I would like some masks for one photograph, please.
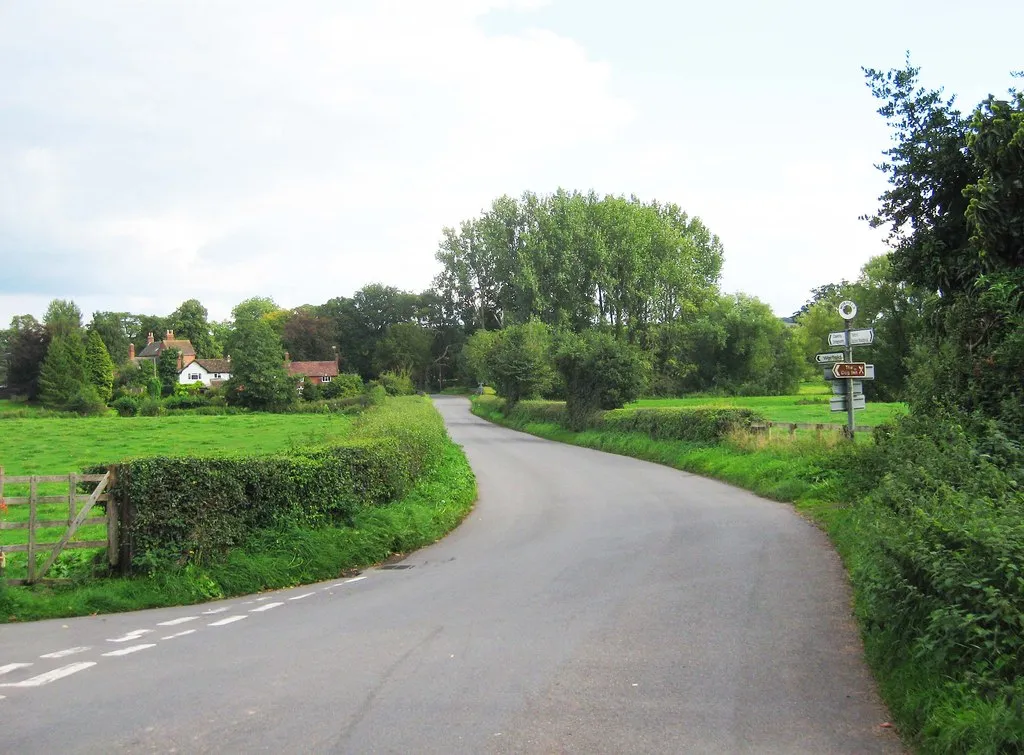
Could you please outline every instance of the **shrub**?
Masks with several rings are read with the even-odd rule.
[[[570,429],[578,430],[586,426],[594,414],[602,409],[617,409],[638,397],[646,381],[647,366],[638,350],[629,344],[616,340],[611,334],[591,329],[581,335],[569,333],[559,335],[553,360],[565,386],[567,418]]]
[[[135,416],[139,413],[142,401],[138,396],[125,394],[120,396],[113,401],[111,405],[121,417],[131,417]]]
[[[306,380],[301,383],[301,397],[305,402],[319,401],[322,397],[321,387],[320,384],[311,380]]]
[[[209,405],[209,399],[204,395],[197,393],[178,393],[164,400],[163,406],[168,410],[185,410],[201,408]]]
[[[361,395],[364,391],[364,384],[360,375],[351,373],[343,373],[334,377],[331,382],[323,385],[322,388],[323,398],[330,400],[335,399],[351,398]]]
[[[382,372],[377,380],[378,384],[384,388],[388,395],[393,396],[402,396],[413,395],[416,391],[415,386],[408,372]]]
[[[597,428],[623,432],[633,432],[645,434],[655,439],[688,441],[702,443],[718,443],[734,431],[750,429],[751,425],[768,421],[763,416],[749,409],[731,408],[681,408],[650,408],[620,409],[603,413],[596,421]]]
[[[164,407],[159,399],[150,396],[143,400],[139,408],[139,414],[142,416],[161,416],[166,413]]]
[[[105,413],[107,409],[106,405],[100,397],[95,386],[87,383],[82,385],[73,397],[66,403],[66,410],[84,416],[97,416]]]

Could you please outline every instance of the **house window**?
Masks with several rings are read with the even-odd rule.
[[[323,383],[327,383],[331,382],[332,378],[331,376],[322,376],[321,378],[321,382]]]
[[[191,373],[190,372],[188,380],[193,382],[202,380],[201,379],[201,375],[198,373]]]
[[[214,375],[214,379],[221,379],[222,376],[221,373],[215,373]]]

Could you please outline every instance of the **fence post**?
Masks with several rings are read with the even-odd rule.
[[[27,580],[30,584],[35,582],[36,565],[35,558],[35,548],[37,513],[37,478],[34,474],[30,480],[29,520],[28,525],[27,562]]]
[[[118,529],[119,525],[119,516],[118,503],[114,491],[117,478],[116,473],[116,466],[110,465],[107,472],[109,476],[107,488],[107,500],[106,504],[108,544],[107,549],[108,563],[112,568],[118,565],[120,556],[119,535]]]
[[[69,527],[74,520],[77,513],[76,508],[77,481],[75,473],[69,473],[68,478],[68,485],[69,489],[68,500],[68,523]]]
[[[789,435],[790,439],[795,439],[797,427],[797,423],[790,423],[789,428]]]

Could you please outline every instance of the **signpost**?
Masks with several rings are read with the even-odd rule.
[[[829,333],[829,346],[837,346],[870,345],[874,342],[874,331],[872,327],[867,329],[849,330],[833,332]]]
[[[845,352],[832,352],[830,353],[820,353],[815,356],[816,362],[821,363],[827,363],[842,362],[845,358]]]
[[[848,300],[840,303],[838,307],[839,313],[845,322],[845,330],[829,334],[829,346],[844,346],[843,359],[836,360],[828,359],[831,367],[824,370],[826,379],[834,379],[832,392],[841,393],[837,389],[840,380],[845,384],[845,395],[836,395],[830,401],[830,410],[835,411],[847,411],[847,433],[849,438],[853,440],[855,423],[854,414],[855,410],[865,408],[866,402],[862,392],[862,384],[858,379],[874,379],[873,365],[869,373],[867,363],[853,361],[853,345],[872,345],[874,338],[874,332],[872,328],[852,330],[851,325],[857,313],[857,308],[854,302]],[[825,363],[816,356],[816,362]]]
[[[850,411],[851,407],[848,404],[848,397],[844,395],[839,396],[835,396],[830,399],[830,407],[832,411]],[[865,398],[861,393],[853,397],[852,411],[866,408],[866,402]]]
[[[861,362],[841,362],[832,365],[832,376],[837,379],[844,378],[864,378],[867,372],[865,363]]]

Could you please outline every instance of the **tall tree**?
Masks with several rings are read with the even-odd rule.
[[[180,371],[178,367],[181,354],[179,349],[171,347],[161,351],[156,363],[156,372],[160,382],[163,395],[167,396],[173,394],[176,386],[179,382]]]
[[[17,394],[23,395],[32,400],[38,399],[39,390],[39,378],[42,365],[46,357],[51,339],[51,333],[31,315],[13,317],[9,332],[7,381],[10,389]]]
[[[44,317],[44,323],[53,336],[66,335],[79,332],[82,327],[82,312],[72,300],[53,299],[49,304]]]
[[[238,323],[232,357],[232,375],[226,386],[228,403],[253,409],[271,411],[283,408],[295,402],[297,397],[296,382],[286,374],[284,367],[284,353],[280,339],[268,322],[261,318],[248,318]]]
[[[117,365],[123,364],[128,358],[129,350],[129,344],[140,330],[140,317],[126,312],[94,312],[88,326],[88,330],[97,332],[103,341],[110,357]]]
[[[40,398],[44,406],[60,409],[66,408],[75,397],[89,381],[86,369],[85,350],[80,336],[73,332],[65,335],[57,334],[51,340],[39,376]]]
[[[168,318],[168,329],[173,330],[177,339],[184,339],[190,341],[198,357],[210,358],[219,355],[211,333],[207,309],[196,299],[189,299],[182,303]]]
[[[85,346],[85,352],[86,372],[88,380],[96,389],[97,395],[103,403],[108,402],[112,395],[114,376],[114,364],[101,337],[97,331],[89,330]]]
[[[334,329],[330,319],[318,315],[314,307],[301,307],[291,311],[283,328],[282,343],[293,359],[298,361],[313,360],[329,360],[337,357],[337,346],[334,339]]]

